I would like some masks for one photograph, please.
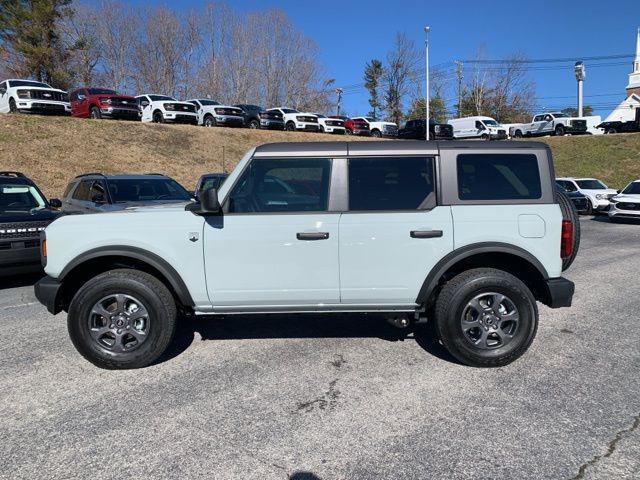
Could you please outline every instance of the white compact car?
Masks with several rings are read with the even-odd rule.
[[[396,123],[392,122],[383,121],[379,121],[372,117],[352,117],[352,120],[362,120],[366,122],[369,126],[371,136],[376,137],[390,137],[394,138],[398,136],[398,127]]]
[[[319,124],[319,129],[321,133],[346,134],[346,129],[344,126],[344,121],[340,119],[326,117],[325,115],[317,113],[313,114],[317,116]]]
[[[589,215],[597,211],[606,211],[611,204],[610,199],[618,194],[617,190],[609,188],[602,181],[592,178],[570,178],[566,177],[556,179],[557,183],[559,184],[569,192],[580,192],[588,198],[589,202],[589,207],[586,213]]]
[[[221,104],[211,99],[192,99],[187,101],[196,106],[198,118],[198,125],[202,125],[208,127],[220,126],[235,127],[241,127],[244,123],[244,114],[242,109],[235,107]]]
[[[274,111],[282,114],[285,126],[285,130],[290,131],[297,131],[295,130],[318,132],[319,128],[318,118],[314,113],[299,112],[298,110],[290,108],[279,107],[266,110],[269,111]]]
[[[142,122],[166,123],[178,123],[198,125],[198,116],[195,105],[191,103],[178,101],[174,98],[169,96],[152,94],[145,94],[136,97],[141,111],[141,118]]]
[[[609,219],[614,220],[620,218],[633,219],[640,220],[640,179],[631,182],[617,195],[611,198],[611,205],[608,213]]]
[[[7,113],[26,112],[55,114],[64,115],[69,115],[71,111],[68,94],[64,90],[56,89],[45,83],[36,81],[19,79],[9,79],[0,83],[0,113]]]

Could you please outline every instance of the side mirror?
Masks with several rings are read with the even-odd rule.
[[[544,118],[545,121],[548,122],[552,121],[552,117],[550,115],[546,115]]]
[[[142,101],[141,104],[142,108],[144,108],[148,106],[149,104],[149,102],[147,101]]]
[[[105,203],[105,199],[104,195],[100,193],[96,193],[91,197],[91,201],[94,203]]]
[[[620,194],[621,192],[621,190],[617,190],[617,193]]]
[[[2,94],[2,95],[6,94],[6,92],[7,90],[3,88],[1,89],[0,90],[0,94]]]
[[[185,210],[190,211],[196,214],[203,215],[218,214],[221,210],[221,206],[218,199],[217,189],[213,188],[210,188],[203,191],[198,194],[198,203],[190,203],[186,205]]]
[[[50,207],[58,209],[62,207],[62,201],[56,198],[52,198],[54,199],[50,199],[49,202]]]

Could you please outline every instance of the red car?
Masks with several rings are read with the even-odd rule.
[[[333,116],[329,118],[334,118],[343,120],[347,135],[370,136],[370,129],[368,123],[363,120],[358,119],[353,121],[351,118],[344,116]]]
[[[72,116],[80,118],[91,118],[95,119],[106,118],[140,120],[140,116],[138,104],[135,98],[127,95],[120,95],[115,91],[110,89],[90,87],[84,87],[72,91],[69,96]]]

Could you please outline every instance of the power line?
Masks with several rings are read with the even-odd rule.
[[[576,62],[576,60],[589,61],[629,58],[634,58],[636,54],[617,54],[615,55],[589,56],[579,56],[560,58],[534,59],[500,59],[486,60],[482,59],[462,60],[464,63],[479,64],[501,64],[508,63],[506,64],[521,63],[525,64],[544,63]]]

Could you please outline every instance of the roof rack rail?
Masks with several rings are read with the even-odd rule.
[[[78,175],[74,178],[79,178],[89,176],[101,176],[106,178],[106,176],[104,173],[98,172],[89,172],[91,173],[86,173]]]
[[[0,176],[11,176],[19,178],[27,178],[27,176],[20,172],[16,171],[0,171]]]

